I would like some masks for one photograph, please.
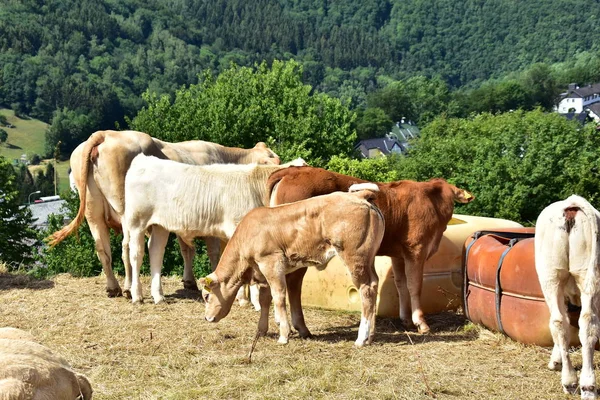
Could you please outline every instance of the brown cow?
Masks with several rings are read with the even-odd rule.
[[[206,306],[206,319],[211,322],[217,322],[228,314],[239,288],[252,277],[254,281],[261,282],[260,293],[261,313],[258,329],[260,334],[266,334],[268,327],[268,315],[272,296],[280,321],[280,343],[287,344],[290,330],[285,308],[286,294],[286,274],[300,268],[311,266],[323,269],[333,256],[338,255],[348,268],[354,283],[360,292],[362,301],[362,315],[356,345],[361,346],[370,343],[374,335],[378,279],[374,266],[375,255],[384,233],[384,221],[381,213],[371,202],[378,187],[368,183],[359,187],[357,193],[334,193],[272,208],[264,207],[254,209],[243,218],[226,247],[216,270],[207,277],[200,280],[200,284],[211,293]],[[296,315],[292,315],[293,326],[297,326]]]
[[[122,295],[122,291],[112,271],[112,259],[110,247],[109,228],[121,230],[121,221],[125,207],[124,183],[126,174],[134,157],[139,154],[150,155],[187,164],[202,165],[218,163],[248,164],[252,163],[280,165],[280,158],[261,141],[252,149],[227,147],[214,143],[198,140],[175,143],[161,141],[145,133],[134,131],[97,131],[73,151],[70,160],[74,181],[80,197],[80,206],[77,216],[71,223],[52,235],[50,245],[56,245],[77,229],[85,216],[95,241],[96,252],[100,260],[107,279],[107,292],[110,297]],[[184,260],[184,284],[186,288],[197,289],[191,266],[195,249],[178,240]],[[218,245],[211,241],[212,255],[211,262],[215,268],[219,253]],[[126,268],[126,281],[129,277],[130,267],[128,259],[128,249],[123,248],[123,258]]]
[[[377,183],[380,190],[374,201],[385,217],[385,234],[377,255],[391,257],[394,277],[400,300],[400,317],[406,326],[414,324],[421,333],[429,333],[429,327],[425,321],[420,304],[420,299],[423,276],[423,267],[426,260],[437,251],[443,233],[453,214],[454,202],[467,203],[474,199],[473,195],[466,191],[448,183],[442,179],[433,179],[427,182],[417,182],[405,180],[387,183]],[[347,191],[352,184],[367,182],[360,179],[313,167],[293,167],[272,174],[267,183],[271,206],[292,202],[337,191]],[[287,276],[291,314],[300,314],[293,319],[299,324],[294,326],[303,337],[310,335],[304,323],[301,306],[301,293],[302,281],[307,269],[301,269]]]

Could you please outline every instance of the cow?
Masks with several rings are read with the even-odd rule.
[[[542,291],[550,312],[549,326],[554,344],[548,367],[553,370],[562,370],[561,382],[565,393],[575,393],[579,385],[582,399],[596,398],[596,386],[594,370],[594,349],[599,334],[598,305],[600,301],[600,256],[599,237],[600,213],[584,198],[574,195],[565,200],[552,203],[542,211],[537,219],[535,237],[535,265]],[[569,320],[566,302],[582,306],[579,321],[579,337],[582,347],[582,367],[578,386],[576,372],[569,358]]]
[[[430,329],[425,320],[420,304],[420,300],[424,262],[437,251],[442,235],[453,214],[454,202],[467,203],[473,200],[474,196],[466,190],[460,189],[442,179],[433,179],[427,182],[417,182],[406,180],[387,183],[375,183],[379,188],[373,203],[381,210],[385,218],[385,234],[377,255],[391,257],[393,274],[400,300],[400,318],[405,326],[415,325],[420,333],[428,333]],[[307,167],[294,167],[273,173],[269,179],[267,193],[271,207],[337,191],[347,191],[351,185],[367,181],[318,168]],[[301,303],[301,292],[303,277],[307,270],[303,268],[287,276],[288,293],[291,313],[299,315],[294,319],[300,325],[295,327],[302,336],[309,337],[310,333],[303,322]]]
[[[0,399],[44,399],[73,400],[78,399],[87,400],[92,398],[92,387],[88,380],[85,376],[74,371],[65,359],[54,353],[48,348],[36,342],[31,334],[14,328],[0,328]]]
[[[368,184],[351,188],[355,193],[334,193],[276,207],[263,207],[252,210],[244,218],[226,247],[215,271],[198,282],[210,293],[206,303],[205,319],[210,322],[217,322],[229,313],[237,291],[241,285],[251,279],[262,284],[259,289],[261,312],[258,328],[259,334],[264,335],[268,329],[268,315],[272,298],[279,320],[280,336],[278,342],[284,344],[288,343],[290,328],[286,311],[286,275],[299,268],[314,267],[322,270],[333,256],[338,255],[349,270],[354,284],[359,290],[362,302],[361,320],[357,339],[355,343],[358,347],[371,343],[374,335],[378,279],[374,265],[375,256],[384,234],[384,217],[372,202],[378,189],[376,185]]]
[[[298,159],[290,163],[281,165],[260,165],[214,164],[202,166],[184,164],[169,160],[162,160],[156,157],[139,154],[132,161],[125,179],[125,209],[122,221],[123,231],[123,248],[129,250],[130,263],[132,268],[131,295],[133,303],[142,303],[141,285],[139,281],[139,273],[144,254],[144,241],[145,233],[150,227],[149,251],[152,280],[151,293],[155,303],[164,301],[160,277],[164,252],[169,232],[175,232],[182,241],[191,247],[195,237],[206,236],[216,237],[227,241],[233,234],[237,225],[249,210],[263,205],[266,198],[266,182],[272,172],[290,165],[305,165],[304,160]],[[130,288],[127,280],[126,289]]]
[[[218,144],[199,140],[176,143],[165,142],[152,137],[145,133],[134,131],[97,131],[75,149],[70,158],[73,180],[79,194],[80,206],[76,217],[65,227],[51,235],[49,244],[53,246],[59,243],[76,230],[85,217],[95,241],[96,253],[102,265],[107,281],[106,291],[109,297],[119,296],[123,294],[121,288],[112,271],[112,260],[109,236],[109,228],[121,231],[121,221],[125,207],[124,183],[126,174],[134,157],[139,154],[150,155],[183,163],[200,165],[216,163],[226,163],[247,164],[254,163],[279,165],[280,158],[261,141],[253,149],[245,149],[222,146]],[[192,268],[194,248],[179,239],[181,251],[184,261],[184,287],[197,290]],[[209,240],[207,244],[212,265],[216,268],[219,252],[219,241]],[[127,249],[123,249],[123,261],[126,267],[126,276],[130,270]]]

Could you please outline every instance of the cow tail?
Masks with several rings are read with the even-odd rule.
[[[272,206],[276,204],[271,204],[271,198],[276,187],[284,177],[286,174],[287,167],[283,169],[280,169],[272,173],[269,177],[267,181],[267,188],[265,196],[264,203],[267,206]]]
[[[82,152],[81,175],[81,186],[78,191],[80,203],[77,215],[71,222],[60,230],[55,232],[47,238],[49,246],[53,247],[61,242],[80,226],[85,216],[85,211],[87,191],[87,184],[89,169],[92,159],[92,151],[100,144],[104,142],[105,138],[105,131],[97,131],[88,138]]]

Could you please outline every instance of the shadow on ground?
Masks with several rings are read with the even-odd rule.
[[[4,272],[0,274],[0,290],[22,289],[43,290],[50,289],[54,287],[54,282],[49,280],[35,278],[31,276],[25,274],[19,273],[8,273]]]

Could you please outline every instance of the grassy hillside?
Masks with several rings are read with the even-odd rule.
[[[45,147],[45,134],[48,124],[36,119],[22,119],[16,116],[12,110],[6,109],[0,109],[0,115],[6,116],[9,123],[15,126],[15,128],[2,127],[8,134],[8,138],[7,142],[0,145],[0,154],[13,162],[20,159],[23,154],[29,161],[34,154],[43,155]],[[69,181],[67,172],[69,167],[69,161],[58,162],[56,168],[58,172],[59,188],[59,192],[68,189],[69,185]],[[33,175],[40,167],[45,169],[45,165],[53,160],[43,160],[40,166],[29,166]]]

